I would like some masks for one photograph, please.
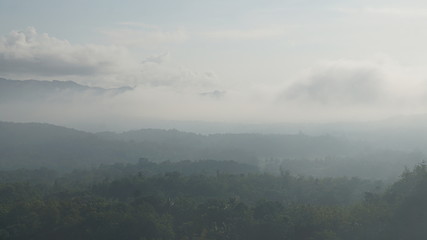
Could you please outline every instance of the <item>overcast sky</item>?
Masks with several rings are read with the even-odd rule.
[[[137,119],[184,120],[259,123],[295,122],[362,121],[381,119],[396,115],[425,113],[427,105],[427,2],[408,0],[335,1],[293,0],[270,1],[252,0],[217,0],[213,1],[181,0],[134,1],[88,0],[62,1],[54,0],[0,0],[0,77],[12,79],[71,80],[91,86],[109,87],[130,86],[137,88],[133,92],[104,101],[93,107],[104,115],[121,116]],[[94,114],[93,108],[85,113]]]

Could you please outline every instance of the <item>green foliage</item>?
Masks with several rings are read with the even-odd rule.
[[[71,239],[147,239],[160,240],[209,239],[250,240],[267,239],[271,240],[288,239],[302,240],[413,239],[424,239],[427,233],[427,170],[425,164],[421,164],[413,170],[405,172],[400,179],[384,192],[367,191],[360,195],[358,199],[347,196],[354,194],[351,189],[361,189],[372,183],[371,190],[376,188],[376,182],[363,181],[359,179],[335,178],[327,178],[321,179],[297,177],[287,174],[276,176],[264,174],[241,174],[187,175],[176,172],[172,172],[150,176],[138,174],[114,178],[96,182],[79,180],[79,173],[88,177],[88,172],[78,172],[58,178],[51,174],[52,179],[48,181],[40,176],[38,170],[28,175],[40,180],[32,181],[22,176],[23,182],[12,182],[10,177],[0,185],[0,239],[10,240],[21,239]]]

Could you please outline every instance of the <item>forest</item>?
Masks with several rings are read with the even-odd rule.
[[[317,240],[358,239],[425,239],[427,219],[427,166],[423,161],[423,153],[374,148],[360,142],[346,141],[333,136],[243,134],[221,134],[205,135],[169,130],[146,129],[121,133],[91,133],[48,124],[0,122],[0,239],[10,240],[21,239],[127,239],[162,240],[273,239]]]
[[[424,239],[426,232],[427,171],[427,167],[423,162],[410,170],[404,170],[398,181],[386,187],[381,181],[364,180],[357,178],[319,178],[296,176],[282,170],[280,175],[261,173],[235,162],[210,161],[206,162],[166,163],[154,163],[141,158],[138,163],[105,165],[89,170],[78,170],[63,174],[47,169],[0,171],[0,239],[180,239],[372,239]],[[186,171],[170,171],[170,166],[184,164]],[[225,167],[235,166],[235,170],[223,171]],[[218,169],[206,173],[203,169]]]

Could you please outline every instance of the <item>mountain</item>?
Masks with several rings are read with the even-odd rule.
[[[113,96],[133,89],[130,87],[124,87],[107,89],[105,88],[84,86],[72,81],[56,81],[58,80],[50,81],[28,80],[11,80],[0,78],[0,103],[18,102],[35,101],[46,101],[56,98],[64,99],[68,97],[75,97],[82,94],[98,95],[104,95]]]

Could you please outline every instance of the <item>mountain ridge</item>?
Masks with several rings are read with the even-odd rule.
[[[50,81],[40,80],[15,80],[0,78],[0,103],[35,101],[45,101],[50,99],[53,97],[58,97],[62,99],[75,96],[81,94],[88,94],[96,96],[101,96],[103,95],[114,96],[134,89],[128,86],[116,88],[110,88],[92,87],[80,84],[73,81],[64,81],[54,80]]]

